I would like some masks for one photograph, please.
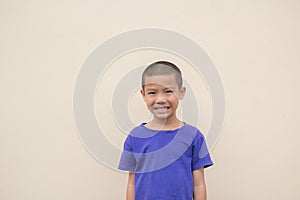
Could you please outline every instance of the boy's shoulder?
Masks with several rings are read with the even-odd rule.
[[[147,136],[146,136],[145,132],[146,134],[147,130],[144,125],[146,123],[142,123],[136,126],[130,131],[128,136],[143,138],[144,137],[149,137],[148,133]]]
[[[203,139],[204,137],[204,136],[200,130],[196,126],[186,123],[185,122],[184,127],[183,125],[181,132],[182,130],[182,134],[185,134],[183,135],[191,137],[195,140]]]

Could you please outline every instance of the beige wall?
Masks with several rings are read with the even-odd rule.
[[[226,94],[226,117],[222,136],[212,152],[215,166],[206,170],[209,200],[225,200],[280,199],[299,200],[300,195],[299,126],[300,97],[299,93],[300,41],[300,2],[296,0],[214,1],[130,1],[45,1],[0,1],[0,86],[1,90],[0,109],[0,199],[11,200],[26,200],[41,199],[45,200],[124,199],[126,174],[107,168],[95,160],[83,147],[75,130],[72,107],[72,94],[76,77],[83,62],[94,48],[112,36],[125,31],[145,27],[156,27],[169,29],[180,32],[202,45],[213,60],[223,80]],[[208,127],[209,119],[201,126]],[[145,52],[141,58],[147,57]]]

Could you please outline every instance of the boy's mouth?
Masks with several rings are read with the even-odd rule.
[[[154,111],[155,110],[161,111],[170,109],[170,106],[164,106],[162,107],[154,107]]]

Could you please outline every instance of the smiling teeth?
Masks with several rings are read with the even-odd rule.
[[[171,107],[157,107],[153,109],[158,110],[169,109]]]

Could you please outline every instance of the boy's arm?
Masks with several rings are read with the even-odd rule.
[[[126,196],[126,200],[135,200],[134,182],[134,174],[133,172],[129,172],[128,178],[127,189]]]
[[[193,200],[206,200],[206,188],[204,174],[204,167],[201,168],[193,171],[193,178],[194,196]]]

